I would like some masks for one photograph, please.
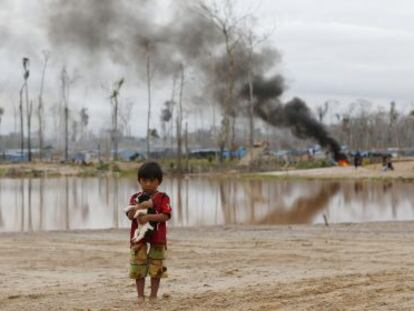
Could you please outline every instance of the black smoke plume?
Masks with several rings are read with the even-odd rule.
[[[304,139],[314,139],[323,147],[329,149],[333,154],[336,161],[347,158],[340,152],[340,144],[332,137],[329,134],[325,127],[318,121],[314,117],[304,101],[296,97],[284,104],[279,99],[285,88],[283,76],[277,76],[266,80],[261,77],[257,77],[253,82],[253,94],[256,99],[254,109],[257,116],[273,126],[280,127],[290,128],[293,134],[299,138]],[[249,94],[249,86],[245,85],[242,90],[241,94],[244,98],[248,98]]]
[[[134,65],[143,78],[145,77],[147,56],[151,56],[151,66],[160,78],[165,77],[176,72],[182,63],[189,65],[208,55],[207,50],[222,43],[221,35],[216,27],[205,19],[191,11],[189,6],[177,1],[169,10],[169,17],[157,22],[157,18],[161,7],[166,5],[161,1],[142,0],[138,1],[120,0],[93,0],[81,1],[49,0],[45,11],[48,28],[48,36],[53,47],[57,47],[64,53],[71,49],[79,50],[86,61],[95,63],[104,64],[110,59],[115,63],[129,66]]]

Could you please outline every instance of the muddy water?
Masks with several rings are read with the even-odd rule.
[[[330,223],[396,220],[414,220],[414,184],[401,182],[376,182],[346,181],[340,182],[318,181],[296,181],[220,179],[200,177],[180,179],[166,179],[159,190],[167,192],[172,199],[173,215],[170,226],[218,225],[227,224],[282,224],[323,223],[324,214]],[[137,189],[134,180],[123,178],[85,178],[69,177],[67,178],[33,179],[0,179],[0,232],[51,230],[64,230],[110,228],[122,228],[130,226],[122,210],[128,203],[128,197]]]

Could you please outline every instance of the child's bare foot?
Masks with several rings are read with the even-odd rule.
[[[156,297],[150,296],[149,297],[149,302],[152,303],[152,304],[157,302],[157,297],[155,296]]]
[[[143,297],[138,297],[137,300],[137,304],[140,305],[144,303],[145,303],[145,296],[141,296]]]

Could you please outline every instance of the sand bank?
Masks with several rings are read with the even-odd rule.
[[[272,176],[286,178],[292,177],[294,178],[317,179],[380,179],[404,179],[414,181],[414,161],[410,160],[394,161],[394,170],[390,171],[384,171],[381,164],[374,164],[356,168],[350,165],[345,167],[337,166],[324,168],[320,168],[301,170],[290,170],[270,172],[260,173],[264,176]]]

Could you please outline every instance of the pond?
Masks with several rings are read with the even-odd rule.
[[[217,225],[230,224],[299,224],[324,223],[324,214],[329,223],[360,222],[414,219],[414,184],[400,181],[387,182],[369,181],[304,181],[282,180],[255,180],[203,177],[188,177],[184,178],[166,178],[159,189],[170,194],[174,215],[168,225],[173,226]],[[131,178],[63,177],[64,178],[0,179],[0,232],[118,228],[128,228],[129,222],[122,210],[128,203],[129,196],[136,190],[136,182]]]

